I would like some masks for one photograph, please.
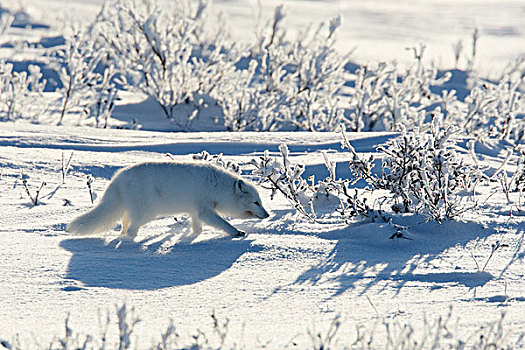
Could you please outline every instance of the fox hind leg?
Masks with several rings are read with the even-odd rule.
[[[123,236],[127,235],[127,233],[129,226],[130,222],[129,221],[128,214],[126,213],[125,212],[122,218],[122,225],[121,234],[119,235]]]
[[[137,236],[140,227],[144,225],[155,218],[155,217],[151,215],[147,212],[142,212],[130,210],[124,215],[122,225],[122,229],[121,236],[133,239],[133,238]]]

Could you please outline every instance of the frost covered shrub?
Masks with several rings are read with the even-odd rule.
[[[475,206],[468,194],[483,177],[480,171],[476,167],[465,162],[454,148],[454,135],[458,135],[457,129],[451,126],[443,126],[437,117],[431,125],[430,131],[426,132],[416,129],[409,131],[403,131],[401,136],[390,141],[384,146],[377,148],[383,154],[381,174],[372,173],[372,158],[365,160],[361,159],[343,134],[343,146],[351,152],[350,168],[356,179],[364,179],[371,188],[376,189],[387,190],[394,196],[392,208],[394,212],[415,212],[425,214],[431,219],[439,221],[444,218],[453,218]]]
[[[350,188],[350,181],[346,179],[337,179],[335,173],[335,163],[329,161],[325,154],[325,164],[330,174],[326,179],[317,180],[313,175],[306,179],[302,177],[305,170],[305,165],[293,163],[290,159],[288,147],[283,143],[279,148],[281,159],[270,156],[269,151],[265,151],[263,156],[252,160],[248,163],[256,168],[250,173],[260,180],[265,187],[271,190],[271,199],[279,192],[290,202],[298,213],[312,221],[318,220],[319,214],[323,215],[336,213],[347,223],[355,217],[369,218],[373,220],[381,217],[382,213],[370,207],[365,197],[358,190]]]
[[[254,130],[273,131],[286,129],[315,130],[334,130],[343,119],[343,111],[339,102],[339,91],[344,82],[343,76],[346,59],[337,53],[333,47],[336,31],[341,22],[339,17],[332,19],[328,25],[327,34],[322,34],[326,24],[321,24],[314,30],[309,29],[299,34],[296,40],[288,40],[283,24],[285,15],[283,6],[277,6],[273,17],[257,35],[256,43],[250,48],[250,52],[245,59],[247,69],[237,69],[235,74],[216,93],[217,100],[224,112],[225,126],[230,130]]]
[[[169,3],[167,11],[156,5],[151,1],[132,1],[120,0],[107,3],[102,11],[99,35],[106,48],[108,55],[120,74],[120,82],[125,89],[143,93],[158,103],[168,118],[176,122],[176,106],[192,102],[197,108],[202,95],[209,96],[217,87],[234,69],[230,55],[234,55],[231,44],[227,43],[222,25],[213,35],[206,30],[209,26],[206,20],[207,2],[200,0],[175,2]],[[184,119],[196,116],[191,114]]]
[[[59,119],[59,125],[68,113],[77,110],[96,117],[97,127],[99,119],[103,118],[107,120],[112,109],[116,91],[110,81],[111,76],[108,69],[104,74],[96,73],[96,68],[104,53],[97,45],[93,37],[93,26],[84,29],[74,28],[66,35],[65,46],[52,52],[53,61],[49,65],[57,71],[62,86],[59,90],[60,96],[58,103]],[[36,119],[49,106],[44,101],[43,94],[46,82],[38,66],[30,65],[28,72],[13,72],[13,65],[2,61],[0,65],[0,117],[7,120],[22,117]],[[0,36],[12,22],[12,17],[9,21],[2,15],[0,26]]]
[[[253,159],[248,163],[256,168],[250,173],[261,179],[262,183],[267,186],[266,188],[271,190],[271,198],[273,199],[276,193],[281,193],[293,206],[298,212],[311,220],[315,220],[315,215],[311,209],[312,199],[312,187],[306,180],[301,177],[305,169],[304,164],[294,164],[290,161],[288,148],[284,143],[278,147],[282,158],[282,162],[271,156],[267,150],[263,153],[265,154],[257,159]]]
[[[341,126],[342,146],[350,152],[349,167],[353,175],[352,179],[337,178],[335,171],[336,165],[325,156],[325,164],[329,173],[328,178],[317,180],[312,176],[307,180],[301,177],[305,169],[304,165],[291,163],[286,145],[279,146],[282,158],[282,163],[270,156],[268,151],[261,157],[249,162],[257,168],[251,173],[262,179],[272,191],[272,197],[278,192],[284,195],[299,213],[313,220],[317,219],[316,201],[322,200],[347,223],[357,217],[389,222],[378,203],[391,203],[391,210],[396,213],[405,212],[412,212],[424,214],[430,219],[439,221],[446,218],[454,218],[476,206],[472,194],[476,185],[485,178],[479,168],[464,161],[454,147],[458,131],[453,126],[444,126],[442,120],[436,117],[427,132],[417,128],[411,131],[403,130],[402,135],[377,148],[382,154],[382,164],[380,174],[374,173],[374,157],[364,158],[358,155],[347,139],[343,126]],[[367,191],[354,188],[355,183],[359,180],[364,180],[371,191],[382,191],[373,203],[369,200],[372,196]]]
[[[259,62],[254,83],[258,92],[261,96],[260,100],[253,104],[253,108],[262,110],[260,118],[263,122],[254,129],[261,130],[277,130],[287,128],[292,128],[304,130],[334,130],[343,119],[343,110],[338,104],[338,97],[339,91],[345,81],[343,75],[347,59],[337,53],[333,47],[337,30],[341,23],[340,17],[333,18],[329,23],[326,34],[323,34],[326,24],[322,23],[314,31],[310,28],[299,34],[296,40],[289,40],[283,27],[284,11],[283,6],[278,6],[275,10],[273,18],[262,31],[258,32],[256,46],[252,48],[252,58]]]
[[[13,72],[13,64],[0,61],[0,120],[12,120],[20,118],[36,119],[46,108],[42,93],[43,93],[46,81],[43,77],[39,67],[34,65],[29,65],[29,72]]]
[[[428,107],[435,103],[442,101],[443,97],[432,92],[430,87],[441,85],[450,79],[450,73],[438,79],[438,71],[436,67],[427,68],[422,63],[422,58],[425,48],[422,44],[419,49],[413,48],[415,59],[415,63],[407,68],[402,74],[395,63],[381,63],[376,66],[364,66],[358,69],[355,74],[353,92],[350,98],[348,110],[348,122],[344,124],[352,131],[397,131],[403,128],[410,129],[421,126],[428,121],[430,114]]]
[[[110,80],[112,76],[112,69],[106,69],[102,72],[98,72],[97,68],[104,56],[104,52],[94,39],[94,29],[92,25],[86,28],[72,28],[65,38],[65,46],[53,53],[55,60],[54,65],[63,87],[59,89],[61,96],[59,102],[59,126],[63,121],[64,117],[68,114],[76,111],[95,118],[96,126],[99,126],[100,118],[107,120],[111,112],[116,94],[116,89]]]
[[[341,24],[341,17],[336,17],[329,21],[327,36],[320,34],[325,24],[321,24],[316,31],[301,33],[297,42],[293,42],[291,54],[291,66],[294,71],[293,80],[288,89],[289,99],[291,103],[291,112],[285,122],[289,122],[301,129],[308,130],[322,130],[326,131],[333,130],[343,121],[343,110],[339,102],[340,90],[345,81],[344,76],[344,67],[347,62],[345,58],[338,54],[333,47],[335,40],[336,31]]]
[[[469,95],[465,101],[466,105],[460,113],[456,121],[460,125],[464,128],[466,133],[481,136],[487,136],[510,141],[516,143],[522,143],[525,135],[525,100],[522,89],[525,82],[525,57],[517,60],[513,69],[504,73],[502,77],[496,84],[489,81],[478,80],[476,84],[471,90]]]
[[[235,71],[235,77],[230,80],[215,91],[214,95],[222,108],[224,116],[224,126],[231,131],[240,131],[248,129],[257,130],[264,130],[271,129],[274,121],[274,116],[272,112],[271,100],[267,99],[268,95],[261,94],[260,87],[253,83],[255,74],[258,66],[256,61],[252,60],[247,69],[239,69]]]

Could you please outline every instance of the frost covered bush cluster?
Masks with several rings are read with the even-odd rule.
[[[525,100],[523,96],[523,86],[525,82],[525,62],[523,58],[518,59],[502,76],[500,80],[496,82],[470,77],[471,90],[463,102],[457,99],[456,90],[440,88],[441,94],[432,91],[437,87],[442,87],[453,77],[449,71],[441,75],[435,67],[427,68],[420,62],[425,46],[421,46],[418,50],[414,49],[415,55],[415,64],[411,66],[402,74],[394,63],[381,63],[374,67],[366,66],[357,69],[354,80],[354,86],[346,113],[349,117],[346,123],[347,128],[352,131],[399,131],[405,129],[409,130],[430,124],[435,117],[442,118],[447,125],[456,125],[466,134],[484,138],[489,137],[507,140],[517,143],[522,142],[525,132]]]
[[[416,324],[391,321],[385,318],[382,323],[358,324],[352,332],[342,330],[343,321],[338,314],[323,328],[306,330],[299,346],[305,349],[330,349],[334,348],[363,349],[385,348],[400,349],[507,349],[522,348],[524,344],[524,335],[509,333],[505,324],[505,316],[503,312],[495,321],[488,321],[484,326],[472,331],[460,331],[457,326],[460,320],[454,320],[452,307],[447,314],[430,319],[425,318],[423,322]],[[66,317],[63,335],[55,335],[52,342],[46,346],[34,339],[32,345],[19,336],[12,340],[0,339],[0,346],[5,349],[60,349],[64,350],[77,349],[118,349],[122,350],[138,348],[141,321],[133,307],[124,304],[116,307],[116,322],[112,322],[109,312],[104,319],[99,319],[100,334],[84,334],[76,330],[72,325],[71,316]],[[211,331],[196,330],[193,334],[180,334],[172,319],[165,328],[159,329],[159,335],[150,341],[150,346],[145,348],[154,350],[185,349],[246,349],[245,339],[233,336],[230,330],[228,319],[222,319],[212,312],[211,317]],[[300,337],[296,333],[292,339],[273,339],[269,342],[256,346],[256,348],[281,347],[298,346],[296,338]]]
[[[45,110],[45,103],[42,95],[46,81],[42,79],[42,74],[39,67],[35,65],[29,65],[29,72],[13,72],[13,63],[7,63],[4,61],[0,61],[0,120],[12,120],[22,118],[36,120],[40,114]]]
[[[261,157],[250,162],[255,168],[252,174],[261,179],[272,191],[272,197],[277,191],[285,196],[299,213],[313,220],[316,220],[316,207],[329,204],[346,221],[359,216],[374,220],[379,219],[387,220],[384,214],[384,204],[389,203],[389,211],[396,213],[421,213],[430,219],[439,221],[445,218],[453,218],[476,207],[474,188],[486,177],[476,165],[464,161],[454,147],[457,130],[451,126],[442,126],[436,119],[427,132],[416,129],[403,132],[400,136],[389,141],[378,149],[381,155],[381,169],[377,170],[374,164],[374,157],[364,158],[358,154],[347,139],[343,126],[341,126],[342,146],[349,154],[348,165],[353,176],[349,179],[337,178],[335,171],[336,166],[335,162],[331,162],[325,153],[325,164],[329,173],[328,178],[317,180],[312,176],[307,180],[301,177],[305,167],[301,164],[293,164],[290,160],[286,145],[280,145],[281,163],[267,152]],[[361,180],[366,183],[367,189],[357,189],[354,184]],[[379,192],[374,202],[370,202],[370,192]],[[511,183],[517,183],[519,176],[512,179]]]
[[[185,1],[171,3],[166,10],[148,1],[116,1],[107,3],[102,11],[99,23],[99,38],[107,52],[108,59],[116,68],[119,73],[120,83],[125,89],[140,92],[150,97],[160,105],[167,118],[186,126],[197,116],[193,111],[186,116],[185,121],[175,115],[183,111],[176,106],[191,104],[197,108],[202,104],[203,97],[209,96],[234,70],[234,59],[231,55],[238,55],[232,42],[225,40],[224,26],[219,23],[214,29],[208,28],[207,13],[208,3],[201,0],[196,2]]]
[[[422,132],[417,129],[403,132],[401,136],[389,141],[378,149],[383,155],[380,174],[373,174],[372,169],[372,159],[364,160],[360,158],[343,134],[343,146],[350,151],[352,158],[350,162],[350,167],[355,179],[363,179],[372,189],[381,190],[386,190],[393,195],[393,201],[392,208],[394,212],[415,212],[425,214],[431,219],[438,220],[456,217],[466,210],[471,209],[475,206],[473,199],[473,192],[475,187],[483,178],[483,174],[479,168],[464,161],[454,149],[453,136],[458,133],[453,126],[441,127],[437,119],[435,119],[429,132]]]
[[[99,35],[110,60],[120,74],[120,83],[125,89],[144,93],[159,104],[168,118],[183,127],[188,127],[206,105],[213,104],[219,105],[223,115],[217,116],[228,130],[278,130],[282,129],[331,130],[342,120],[343,110],[337,106],[337,92],[344,82],[342,77],[345,59],[337,54],[332,47],[340,19],[331,20],[326,37],[321,34],[323,27],[305,33],[295,42],[285,40],[285,32],[282,25],[284,15],[282,6],[277,8],[273,19],[266,28],[260,31],[255,45],[243,48],[236,46],[223,30],[224,24],[220,22],[211,31],[207,2],[177,2],[167,12],[149,2],[117,1],[105,7],[101,13]]]
[[[59,91],[61,96],[58,109],[60,125],[68,113],[78,110],[83,114],[90,117],[94,117],[96,126],[101,126],[102,122],[107,126],[108,119],[114,106],[117,91],[112,79],[114,70],[112,66],[105,67],[100,73],[97,68],[105,56],[105,51],[91,38],[95,35],[93,26],[84,29],[72,28],[72,32],[67,34],[64,48],[57,50],[53,53],[55,60],[52,65],[58,73],[62,87]]]
[[[517,60],[514,66],[508,71],[503,76],[498,82],[494,83],[483,81],[478,81],[476,85],[471,90],[469,96],[465,99],[466,105],[460,113],[456,121],[468,134],[472,134],[480,136],[487,136],[510,141],[514,143],[522,143],[525,135],[525,98],[523,95],[523,85],[525,82],[525,57]]]
[[[214,122],[229,130],[332,130],[344,119],[339,90],[345,81],[343,77],[346,58],[336,53],[333,47],[340,17],[300,34],[296,40],[289,40],[283,24],[284,10],[282,6],[276,8],[274,15],[265,28],[259,30],[254,44],[241,47],[228,37],[225,25],[219,17],[210,19],[208,2],[203,0],[174,2],[161,8],[152,1],[117,0],[106,3],[93,23],[86,28],[76,28],[66,35],[64,47],[54,52],[51,67],[58,73],[60,98],[53,112],[58,114],[59,124],[71,113],[94,118],[96,126],[106,125],[116,98],[117,88],[142,93],[158,103],[165,115],[181,129],[189,128],[203,110],[212,107],[207,116],[213,114]],[[17,96],[23,96],[17,89]]]
[[[333,18],[328,24],[327,33],[323,35],[324,23],[314,30],[310,28],[299,35],[296,41],[288,40],[283,24],[284,8],[280,6],[275,9],[274,16],[257,35],[256,44],[249,48],[248,57],[242,61],[248,62],[248,69],[232,80],[232,84],[219,90],[217,99],[223,108],[226,126],[231,130],[241,130],[245,129],[274,131],[286,129],[315,130],[333,130],[344,118],[338,95],[341,87],[345,81],[343,76],[346,59],[337,53],[333,47],[336,32],[341,23],[340,17]]]
[[[57,101],[50,102],[44,95],[47,81],[44,77],[39,66],[30,64],[27,72],[17,72],[13,70],[13,64],[0,60],[0,118],[4,120],[12,120],[20,118],[38,121],[40,116],[45,112],[58,114],[58,124],[61,124],[65,116],[71,113],[79,113],[83,116],[94,117],[97,127],[103,124],[108,127],[108,122],[116,97],[116,86],[110,81],[113,75],[111,67],[98,68],[104,53],[93,38],[93,25],[86,28],[71,28],[70,32],[65,34],[65,45],[51,52],[51,61],[48,66],[56,71],[61,87],[57,90],[59,97]],[[0,37],[6,33],[13,19],[9,14],[3,14],[0,25]]]
[[[317,181],[313,175],[306,179],[301,176],[305,170],[304,164],[295,164],[290,160],[288,146],[283,144],[279,146],[280,160],[272,156],[266,150],[264,155],[251,160],[248,164],[252,166],[251,175],[260,180],[263,186],[271,191],[271,199],[278,193],[284,196],[293,206],[297,212],[312,221],[317,221],[319,212],[324,215],[336,212],[347,221],[358,216],[374,218],[381,215],[381,211],[375,211],[367,204],[367,200],[358,194],[358,189],[350,189],[350,181],[346,179],[338,179],[335,174],[335,163],[330,162],[325,155],[325,163],[331,176]]]
[[[114,0],[106,3],[94,21],[85,28],[77,28],[65,36],[65,45],[53,53],[54,63],[49,66],[58,72],[60,98],[50,111],[57,114],[59,123],[70,113],[92,118],[95,125],[106,127],[119,91],[125,90],[146,95],[160,106],[166,116],[179,130],[187,130],[198,120],[205,119],[216,127],[234,131],[252,130],[263,131],[299,130],[334,131],[340,123],[350,131],[393,131],[410,130],[429,125],[435,116],[443,117],[445,124],[458,126],[462,132],[484,138],[491,137],[520,143],[524,136],[525,101],[523,94],[525,63],[523,58],[519,59],[496,81],[477,79],[472,68],[477,38],[476,33],[464,88],[470,90],[467,97],[458,98],[453,75],[423,63],[425,45],[413,48],[414,62],[404,69],[395,63],[368,64],[352,71],[348,56],[338,53],[334,47],[341,18],[336,17],[325,23],[307,28],[293,37],[286,32],[284,6],[277,6],[273,15],[264,25],[257,28],[254,42],[243,45],[236,44],[227,34],[226,25],[220,16],[212,15],[207,1],[178,1],[158,5],[152,0]],[[12,71],[8,64],[4,64],[0,92],[1,112],[4,119],[13,119],[32,115],[21,107],[26,96],[40,93],[44,83],[35,66],[26,76]],[[0,34],[9,27],[9,20],[5,15],[0,23]],[[457,62],[463,46],[456,44],[455,51]]]
[[[421,63],[426,46],[422,45],[418,48],[413,48],[416,63],[408,67],[404,73],[400,73],[399,69],[395,63],[381,63],[375,66],[364,66],[358,69],[353,80],[354,86],[347,110],[348,117],[347,126],[351,131],[395,131],[401,128],[413,129],[427,123],[431,114],[430,107],[441,102],[444,98],[432,92],[431,87],[443,85],[452,77],[449,72],[438,78],[438,71],[436,67],[427,68]]]

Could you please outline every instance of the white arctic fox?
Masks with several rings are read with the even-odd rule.
[[[190,215],[193,233],[197,234],[202,231],[202,222],[224,231],[233,236],[241,236],[245,234],[234,227],[222,218],[219,214],[226,215],[236,218],[266,218],[270,216],[263,207],[260,197],[255,186],[236,175],[212,164],[201,162],[147,162],[133,165],[118,171],[109,184],[101,200],[94,208],[70,222],[67,226],[66,231],[79,234],[99,233],[112,228],[117,221],[122,220],[122,235],[132,238],[136,236],[140,227],[162,215],[185,213]]]

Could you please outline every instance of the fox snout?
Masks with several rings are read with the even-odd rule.
[[[262,211],[261,213],[254,213],[255,216],[261,219],[264,219],[269,217],[270,215],[263,207],[262,209],[261,207]]]
[[[271,215],[262,207],[263,206],[259,204],[251,210],[249,210],[245,211],[246,216],[250,218],[257,217],[255,218],[263,219],[267,218]]]
[[[264,219],[269,217],[270,215],[262,205],[260,201],[256,201],[255,203],[256,205],[256,209],[258,209],[254,211],[254,215],[261,219]]]
[[[263,208],[262,208],[263,212],[262,217],[259,218],[263,219],[267,218],[271,215]]]
[[[265,211],[267,210],[262,209],[264,210],[260,213],[252,211],[251,210],[245,211],[245,214],[247,218],[253,218],[255,217],[260,219],[264,219],[269,217],[270,216],[268,212]]]

